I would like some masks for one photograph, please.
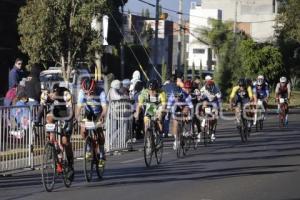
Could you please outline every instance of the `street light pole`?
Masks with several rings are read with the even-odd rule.
[[[159,18],[159,1],[161,0],[156,0],[156,10],[155,27],[155,42],[154,47],[155,45],[154,52],[154,66],[157,70],[158,60],[158,34]],[[154,68],[152,71],[152,78],[156,77],[155,73],[154,72]]]
[[[125,57],[124,52],[124,38],[125,40],[124,36],[125,38],[124,31],[124,6],[122,3],[121,9],[122,13],[121,28],[122,37],[121,46],[121,53],[120,51],[121,55],[120,54],[121,58],[121,78],[124,79],[125,77],[125,64],[124,55]]]
[[[182,55],[181,57],[182,49],[182,32],[183,26],[182,28],[183,23],[181,22],[183,22],[182,18],[183,6],[183,0],[179,0],[179,23],[178,21],[179,27],[178,39],[177,56],[177,70],[181,70],[181,61],[182,63],[181,59]]]

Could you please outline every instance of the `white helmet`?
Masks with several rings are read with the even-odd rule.
[[[119,90],[121,87],[121,82],[118,80],[113,80],[111,83],[111,88]]]
[[[264,80],[264,76],[262,75],[258,75],[257,80],[262,79],[260,80]]]
[[[286,83],[287,82],[287,78],[285,77],[281,77],[280,79],[280,83]]]
[[[140,80],[141,76],[140,72],[138,70],[134,71],[134,72],[132,76],[132,79],[136,80]]]
[[[213,80],[211,79],[213,78],[209,75],[206,75],[208,76],[205,76],[205,81]]]

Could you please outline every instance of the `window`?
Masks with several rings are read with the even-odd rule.
[[[193,49],[193,53],[196,54],[204,54],[205,53],[205,49]]]

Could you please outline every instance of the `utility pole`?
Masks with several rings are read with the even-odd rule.
[[[236,0],[235,3],[235,11],[234,24],[234,31],[233,29],[235,35],[237,32],[237,11],[238,7],[237,9],[238,5],[238,1]]]
[[[121,7],[122,17],[121,26],[122,38],[123,36],[121,43],[121,56],[120,54],[121,58],[121,78],[124,79],[125,77],[125,62],[124,55],[125,57],[124,52],[124,41],[125,37],[124,30],[124,6],[123,3]]]
[[[183,27],[182,27],[183,25],[182,20],[183,22],[182,18],[183,6],[183,0],[179,0],[179,20],[178,25],[179,23],[178,41],[177,56],[177,70],[181,70],[181,63],[182,61],[181,62],[182,40],[182,31]]]
[[[159,18],[159,1],[161,0],[156,0],[156,10],[155,27],[155,42],[154,46],[155,44],[154,53],[154,66],[157,70],[158,60],[158,34]],[[153,68],[152,73],[153,73],[152,78],[156,77],[154,70]]]

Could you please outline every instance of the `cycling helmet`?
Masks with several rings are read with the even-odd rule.
[[[85,93],[92,93],[94,90],[96,86],[95,80],[93,79],[84,79],[82,82],[82,88]]]
[[[258,75],[257,80],[261,80],[259,79],[264,80],[264,76],[262,75]]]
[[[209,75],[206,75],[208,76],[205,76],[205,81],[213,80],[211,79],[213,78]]]
[[[148,89],[153,90],[155,90],[159,89],[159,85],[157,81],[158,80],[150,80],[148,83]]]
[[[186,80],[185,82],[184,80],[184,84],[183,87],[187,89],[191,89],[192,87],[192,81],[188,80]]]
[[[247,84],[246,80],[244,78],[240,78],[242,79],[239,79],[238,84],[240,86],[245,87]]]
[[[264,82],[263,83],[263,79],[258,79],[257,82],[257,86],[262,86]]]
[[[281,77],[280,79],[280,83],[286,83],[287,82],[287,78],[285,77]]]
[[[111,88],[115,89],[120,90],[121,86],[121,82],[118,80],[113,80],[111,83]]]

